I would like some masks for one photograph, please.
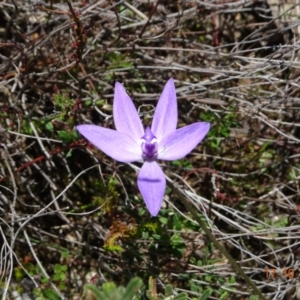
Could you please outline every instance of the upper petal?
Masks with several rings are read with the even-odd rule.
[[[190,153],[205,136],[208,132],[210,128],[210,123],[204,122],[198,122],[193,124],[192,124],[179,129],[171,133],[166,136],[159,142],[158,147],[158,159],[169,160],[173,160],[180,159]]]
[[[136,142],[143,136],[144,130],[140,118],[134,105],[123,86],[123,85],[116,81],[115,87],[113,109],[113,114],[115,126],[118,131],[126,134],[132,137]]]
[[[110,129],[94,125],[79,125],[75,128],[90,142],[106,154],[116,160],[122,162],[133,162],[142,159],[142,155],[140,146],[129,136],[123,133]]]
[[[178,117],[177,105],[176,92],[174,83],[173,78],[169,79],[164,88],[157,105],[153,119],[151,129],[155,136],[160,140],[166,135],[176,130]]]
[[[155,160],[151,162],[145,161],[138,175],[138,187],[143,197],[147,207],[149,211],[152,216],[156,216],[160,210],[166,186],[166,179],[164,174],[162,170]]]

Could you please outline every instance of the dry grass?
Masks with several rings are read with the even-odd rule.
[[[157,276],[161,286],[171,282],[177,291],[187,290],[192,298],[193,292],[179,277],[183,274],[202,274],[189,279],[197,285],[228,288],[231,299],[249,299],[250,289],[239,279],[229,288],[218,282],[210,283],[204,279],[203,273],[223,277],[236,276],[230,265],[213,249],[209,261],[219,257],[219,262],[200,266],[191,262],[200,258],[207,242],[202,233],[178,231],[187,246],[181,259],[169,257],[164,253],[154,260],[146,242],[137,250],[145,256],[143,261],[129,261],[120,254],[104,250],[103,246],[113,237],[132,248],[137,241],[129,241],[130,228],[138,228],[142,219],[137,212],[144,207],[136,187],[136,165],[119,165],[72,134],[74,126],[83,122],[112,127],[111,109],[114,81],[123,82],[145,121],[151,121],[152,109],[167,79],[173,77],[176,83],[181,126],[201,119],[212,122],[212,130],[203,143],[181,164],[161,164],[171,180],[179,183],[193,204],[205,218],[216,236],[269,299],[293,299],[299,279],[300,144],[299,21],[299,6],[296,2],[268,1],[102,1],[44,2],[8,0],[0,2],[0,267],[2,299],[13,296],[18,284],[29,296],[33,288],[42,286],[41,277],[52,278],[54,264],[67,264],[70,271],[64,292],[54,280],[46,285],[69,299],[79,299],[86,274],[95,270],[103,281],[110,279],[122,283],[135,274],[146,277],[150,274]],[[191,218],[177,198],[171,193],[165,196],[167,207],[187,221]],[[275,278],[266,278],[265,269],[277,269]],[[294,276],[284,276],[283,269],[294,269]],[[40,273],[35,275],[30,267],[39,265]],[[21,283],[16,279],[18,272],[24,274]],[[209,299],[218,299],[216,294]]]

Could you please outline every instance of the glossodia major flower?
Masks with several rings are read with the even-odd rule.
[[[143,164],[139,172],[137,181],[138,187],[149,211],[152,216],[156,216],[160,210],[166,186],[166,179],[164,174],[156,160],[176,160],[182,158],[192,151],[208,132],[210,128],[210,124],[205,122],[197,122],[176,130],[178,118],[177,104],[175,87],[173,79],[169,79],[164,88],[157,105],[154,115],[151,127],[144,129],[136,109],[132,101],[121,84],[116,81],[113,106],[113,116],[116,130],[109,129],[94,125],[78,125],[77,130],[90,142],[106,154],[117,161],[127,163],[142,160]]]

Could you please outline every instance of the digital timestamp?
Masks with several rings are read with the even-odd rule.
[[[295,276],[295,270],[292,268],[287,269],[289,268],[278,269],[274,268],[275,269],[265,269],[265,272],[266,278],[274,279],[276,274],[279,273],[283,274],[284,277],[288,279],[293,279]]]

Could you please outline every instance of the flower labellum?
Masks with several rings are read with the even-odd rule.
[[[149,211],[152,216],[156,216],[160,210],[166,186],[166,179],[164,173],[156,161],[160,159],[165,160],[175,160],[180,159],[189,154],[206,135],[210,128],[210,123],[204,122],[197,122],[176,130],[178,118],[176,94],[174,82],[171,77],[166,84],[158,102],[154,115],[152,125],[144,130],[136,109],[132,101],[121,84],[116,81],[115,88],[113,110],[113,116],[116,130],[109,129],[94,125],[79,125],[76,127],[79,132],[95,146],[109,156],[118,161],[126,163],[141,160],[144,162],[138,175],[137,184]]]

